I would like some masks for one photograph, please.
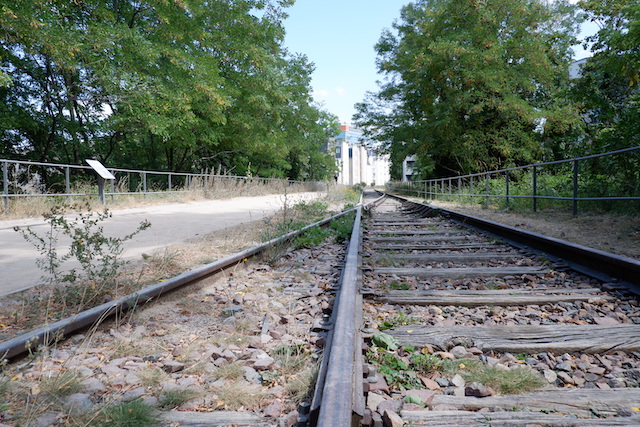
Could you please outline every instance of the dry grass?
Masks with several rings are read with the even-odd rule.
[[[226,384],[221,387],[216,391],[219,401],[219,406],[227,410],[250,410],[260,407],[261,403],[270,398],[270,394],[263,391],[262,387],[255,385],[250,385],[243,381],[239,381]]]
[[[147,194],[138,193],[109,195],[105,195],[105,205],[110,209],[122,209],[160,204],[175,203],[185,203],[206,200],[250,196],[261,196],[269,194],[289,194],[310,191],[327,191],[327,185],[323,183],[298,183],[290,184],[284,180],[264,180],[256,178],[247,180],[224,176],[211,176],[204,178],[194,178],[189,187],[175,188],[173,192],[153,193],[150,187]],[[14,197],[10,199],[8,213],[4,209],[4,203],[0,203],[0,211],[3,215],[2,219],[14,219],[39,217],[50,211],[53,206],[58,206],[65,203],[70,204],[88,204],[94,211],[104,209],[96,195],[78,196],[59,196],[46,194],[32,190],[30,196]],[[92,193],[97,193],[97,186],[86,184],[79,184],[71,187],[71,193],[77,194]],[[129,191],[127,181],[120,181],[115,188],[115,193],[124,193]],[[106,186],[105,192],[110,192],[110,187]]]

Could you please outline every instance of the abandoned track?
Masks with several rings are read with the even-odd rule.
[[[366,382],[367,421],[373,424],[414,425],[637,425],[640,419],[635,408],[640,400],[640,310],[634,296],[615,281],[608,283],[584,276],[527,248],[517,249],[438,216],[423,206],[386,199],[364,221],[363,252],[363,292],[365,296],[363,323]],[[528,381],[538,383],[529,390]]]
[[[577,273],[573,268],[590,272],[605,258],[600,252],[590,259],[583,248],[561,260],[565,248],[556,241],[541,245],[550,252],[542,254],[532,249],[542,236],[528,239],[511,228],[506,236],[516,247],[498,241],[499,227],[491,226],[492,237],[462,226],[461,220],[479,228],[481,224],[446,213],[448,220],[424,205],[368,194],[363,208],[357,207],[354,231],[348,246],[327,243],[315,248],[286,251],[279,261],[269,264],[245,264],[246,259],[264,250],[255,248],[156,286],[144,293],[74,319],[61,320],[62,328],[16,338],[12,352],[21,353],[25,347],[63,332],[72,339],[40,352],[24,364],[12,366],[6,375],[14,375],[28,400],[38,401],[43,376],[74,370],[82,373],[84,392],[76,393],[76,404],[96,413],[102,403],[140,400],[164,410],[161,421],[172,425],[320,426],[381,425],[639,425],[640,398],[640,310],[631,285],[610,278],[610,272],[633,278],[636,265],[618,257],[602,273],[595,272],[597,279]],[[150,309],[122,317],[133,300],[154,300],[170,290],[197,282],[195,289],[151,305]],[[293,384],[315,365],[319,366],[315,388],[308,397],[294,396]],[[57,407],[28,419],[34,423],[67,419],[66,411]],[[160,404],[174,390],[191,390],[192,398],[174,406]],[[117,324],[102,326],[87,334],[77,332],[112,313],[119,313]],[[509,387],[492,381],[506,372],[531,374],[527,380],[506,376]],[[293,372],[288,362],[298,358],[309,366]],[[256,398],[232,404],[231,399],[247,393]],[[0,422],[11,423],[13,415],[0,411]],[[537,390],[527,391],[528,383],[537,382]],[[146,377],[148,371],[159,374],[153,381]],[[587,269],[574,263],[587,258]]]

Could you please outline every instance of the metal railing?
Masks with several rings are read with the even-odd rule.
[[[0,159],[2,174],[2,190],[0,194],[4,202],[4,213],[9,213],[11,199],[37,197],[59,197],[98,196],[98,185],[93,169],[89,166]],[[319,186],[317,182],[295,181],[285,179],[226,175],[206,173],[167,172],[114,168],[107,167],[107,170],[116,176],[116,180],[109,180],[108,187],[104,194],[114,201],[114,196],[125,195],[141,195],[171,193],[186,193],[198,188],[211,188],[223,183],[261,185],[275,184],[284,188],[297,184],[314,189]],[[322,183],[322,188],[327,187]]]
[[[476,202],[480,200],[488,208],[493,199],[502,199],[507,210],[516,199],[530,199],[533,212],[537,211],[542,200],[555,200],[571,202],[573,215],[578,215],[578,202],[613,201],[640,201],[640,146],[603,153],[557,161],[539,163],[473,174],[426,180],[403,182],[393,182],[387,185],[390,190],[398,193],[422,197],[427,200],[441,199]],[[595,174],[581,166],[586,162],[623,155],[627,157],[611,160],[611,167],[607,173],[600,172]],[[600,165],[598,171],[606,170],[606,165]],[[613,191],[622,191],[623,194],[609,194]]]

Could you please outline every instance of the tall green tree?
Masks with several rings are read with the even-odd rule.
[[[310,163],[328,161],[315,153],[326,142],[322,135],[324,113],[311,102],[310,74],[313,68],[305,56],[290,55],[282,46],[284,31],[282,22],[294,0],[142,0],[17,0],[10,2],[0,0],[0,124],[1,156],[80,164],[86,157],[98,157],[110,164],[122,167],[182,170],[220,169],[233,172],[287,176],[294,167],[291,162],[304,158],[303,169],[312,167]],[[306,172],[295,172],[297,176],[310,175]]]
[[[581,71],[582,76],[574,86],[574,95],[587,124],[588,136],[584,149],[591,152],[600,152],[640,145],[640,2],[628,0],[613,0],[608,2],[594,1],[583,1],[578,4],[588,12],[590,20],[599,24],[600,30],[586,42],[591,45],[593,53]]]
[[[399,161],[407,154],[417,154],[417,166],[423,176],[470,172],[531,162],[540,158],[545,151],[545,145],[553,145],[556,137],[579,128],[579,117],[570,104],[558,96],[567,83],[567,70],[571,57],[570,45],[574,44],[578,21],[574,8],[564,1],[550,3],[540,0],[418,0],[403,7],[400,18],[393,26],[395,31],[385,30],[376,46],[378,71],[385,77],[378,92],[368,94],[364,102],[358,104],[355,119],[359,126],[367,130],[368,137],[384,142],[394,161]]]

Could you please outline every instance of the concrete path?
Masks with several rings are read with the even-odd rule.
[[[116,236],[123,236],[136,230],[141,222],[146,219],[152,223],[151,227],[135,236],[132,240],[126,242],[123,257],[131,259],[165,246],[175,243],[183,242],[197,236],[265,218],[279,211],[285,204],[285,197],[280,194],[255,197],[246,197],[179,204],[154,205],[146,207],[111,211],[114,216],[103,223],[105,235]],[[41,219],[32,218],[8,221],[0,221],[0,296],[8,294],[40,284],[43,273],[37,266],[38,251],[18,233],[13,230],[14,226],[29,227],[39,235],[44,236],[50,226]],[[326,193],[295,193],[286,195],[286,203],[290,205],[322,196]],[[66,248],[62,247],[59,253],[64,253]]]

